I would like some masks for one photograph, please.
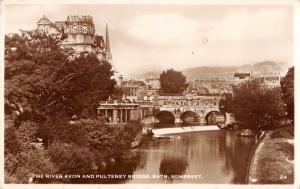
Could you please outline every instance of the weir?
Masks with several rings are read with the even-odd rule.
[[[207,131],[220,130],[220,128],[216,125],[208,125],[206,126],[190,126],[180,127],[166,128],[162,128],[152,129],[152,133],[157,136],[158,135],[163,135],[179,133],[197,132],[202,131]]]

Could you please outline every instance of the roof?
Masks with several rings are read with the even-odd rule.
[[[59,29],[61,30],[65,27],[66,23],[65,21],[55,21],[55,26]]]
[[[43,17],[36,23],[39,25],[52,25],[53,24],[49,19],[45,17],[45,14],[44,17]]]
[[[239,79],[243,79],[247,77],[250,77],[251,76],[250,73],[234,73],[234,77],[238,77]]]
[[[130,80],[128,81],[124,81],[123,80],[122,85],[126,87],[126,85],[128,85],[133,86],[131,85],[140,86],[146,86],[144,82],[142,81]]]
[[[96,35],[94,41],[96,47],[102,47],[103,49],[104,45],[104,40],[103,36]]]
[[[264,77],[264,80],[269,81],[279,80],[280,78],[277,76],[273,77]]]

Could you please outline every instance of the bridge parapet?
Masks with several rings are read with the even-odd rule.
[[[180,122],[181,118],[181,116],[187,112],[194,112],[198,118],[200,122],[201,123],[205,122],[205,120],[206,116],[212,112],[220,112],[219,105],[220,100],[224,98],[223,96],[199,96],[187,95],[185,96],[158,96],[155,98],[153,100],[154,107],[158,108],[160,112],[162,111],[166,111],[172,113],[175,119],[175,122]]]

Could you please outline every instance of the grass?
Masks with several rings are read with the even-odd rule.
[[[281,128],[276,130],[271,133],[270,137],[273,138],[280,138],[293,139],[294,137],[294,129],[293,127],[289,127],[287,128]]]
[[[293,132],[290,131],[294,128],[284,128],[273,131],[269,131],[266,135],[265,139],[262,141],[260,149],[255,153],[256,159],[252,168],[253,170],[250,176],[257,179],[256,184],[290,184],[294,183],[294,165],[286,160],[294,160],[294,145],[289,143],[288,144],[288,140],[293,139]]]

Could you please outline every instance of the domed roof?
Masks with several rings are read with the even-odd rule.
[[[43,17],[39,20],[37,24],[40,25],[48,25],[52,24],[50,20],[49,19],[45,17],[45,14],[44,17]]]

